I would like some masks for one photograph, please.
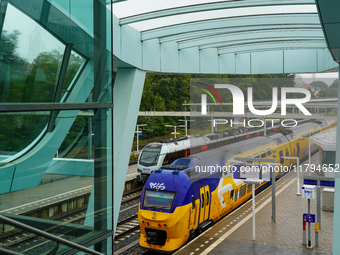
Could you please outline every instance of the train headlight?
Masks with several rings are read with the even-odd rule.
[[[167,227],[167,224],[164,224],[164,227]]]
[[[161,227],[162,227],[162,224],[159,223],[158,226]]]

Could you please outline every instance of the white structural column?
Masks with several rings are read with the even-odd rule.
[[[340,245],[338,245],[340,242],[340,201],[340,185],[340,181],[339,176],[340,178],[340,173],[335,173],[335,185],[334,204],[334,208],[333,229],[333,250],[332,254],[340,254]],[[336,164],[340,164],[340,135],[337,135],[336,140]],[[338,104],[337,118],[339,121],[340,117],[340,102],[338,99]],[[337,134],[340,134],[340,126],[338,122],[337,127]],[[338,98],[340,97],[340,89],[338,89]],[[340,84],[340,78],[339,80],[338,87]]]
[[[113,112],[113,140],[114,144],[113,151],[114,173],[113,188],[114,208],[114,222],[113,226],[115,231],[117,223],[125,182],[134,134],[138,116],[139,109],[145,78],[146,72],[135,68],[128,68],[124,69],[119,69],[116,76],[113,91],[113,101],[114,105]]]

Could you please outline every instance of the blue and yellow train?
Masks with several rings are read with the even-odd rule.
[[[332,127],[336,126],[336,122],[330,121],[306,123],[270,136],[253,138],[176,160],[172,165],[165,166],[151,174],[144,187],[139,206],[138,216],[141,232],[139,244],[144,248],[160,252],[171,253],[178,249],[208,226],[213,223],[244,202],[252,195],[251,185],[246,184],[241,180],[232,178],[232,173],[228,171],[205,171],[204,166],[228,166],[228,160],[237,157],[268,158],[275,158],[276,162],[288,167],[296,163],[297,160],[285,159],[281,157],[298,157],[302,160],[308,156],[308,140],[310,136]],[[264,183],[255,187],[257,191],[270,183]],[[317,147],[312,145],[311,152],[316,151]]]

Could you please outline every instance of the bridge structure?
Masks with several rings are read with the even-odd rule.
[[[183,105],[190,106],[191,111],[139,111],[138,116],[149,117],[158,117],[162,116],[175,117],[212,117],[210,118],[219,117],[236,117],[232,112],[212,111],[214,110],[209,111],[209,106],[215,106],[215,103],[207,103],[208,109],[206,115],[202,115],[200,111],[202,105],[198,103],[189,103]],[[337,120],[337,98],[326,98],[322,99],[313,99],[303,105],[312,115],[314,119],[326,119]],[[301,119],[311,119],[311,116],[302,114],[298,107],[294,105],[287,105],[286,108],[289,109],[286,115],[282,117],[281,113],[272,113],[274,114],[260,116],[261,118],[266,118],[268,119],[273,118],[278,119],[282,118]],[[252,104],[258,109],[269,109],[272,105],[272,101],[256,101]],[[258,118],[259,116],[251,113],[248,107],[248,103],[245,101],[245,114],[240,117],[243,118]],[[234,103],[222,103],[222,106],[232,106]],[[281,108],[281,103],[282,102],[278,101],[277,108]]]
[[[93,235],[85,238],[97,238],[91,243],[97,251],[110,253],[117,221],[133,136],[146,73],[189,74],[277,74],[338,71],[340,42],[339,38],[340,22],[338,12],[340,5],[337,1],[302,0],[264,1],[257,0],[237,1],[204,0],[172,1],[153,1],[131,0],[127,1],[89,0],[80,1],[66,0],[0,0],[0,26],[1,42],[7,47],[1,47],[1,55],[7,58],[0,58],[0,107],[3,118],[1,140],[5,150],[12,150],[1,157],[0,174],[0,194],[21,190],[37,186],[48,169],[65,138],[79,119],[79,111],[93,111],[94,116],[82,116],[93,135],[94,159],[93,166],[75,161],[66,166],[85,173],[90,168],[94,178],[85,225],[93,228]],[[340,214],[334,213],[334,254],[340,253]],[[340,211],[340,202],[335,203],[335,212]],[[340,189],[335,194],[335,201],[339,201]],[[35,219],[31,218],[25,221],[33,224]],[[35,127],[28,133],[27,126]],[[336,149],[340,150],[340,137]],[[34,114],[42,111],[49,114]],[[340,162],[340,153],[335,161]]]

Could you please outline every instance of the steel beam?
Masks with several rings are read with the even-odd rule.
[[[113,104],[111,103],[13,103],[9,103],[7,104],[0,104],[0,112],[19,112],[42,111],[52,111],[57,110],[61,111],[72,110],[87,110],[94,109],[113,108]]]
[[[222,10],[240,8],[258,7],[275,6],[282,6],[293,5],[292,8],[296,5],[310,5],[315,3],[311,0],[304,0],[297,2],[293,0],[289,0],[287,1],[268,1],[264,2],[260,1],[251,1],[253,2],[245,1],[232,1],[212,3],[191,5],[187,6],[182,5],[174,8],[175,7],[170,6],[167,8],[159,10],[154,9],[151,11],[146,11],[146,13],[142,13],[134,15],[127,17],[121,18],[120,25],[124,25],[158,18],[162,18],[176,15],[187,14],[191,14],[197,12],[215,11]]]

